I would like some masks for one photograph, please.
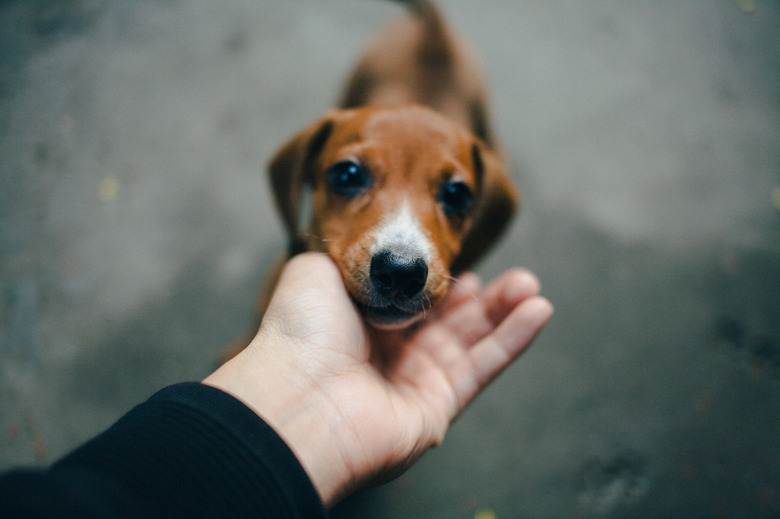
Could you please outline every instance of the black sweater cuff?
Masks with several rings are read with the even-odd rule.
[[[61,494],[60,510],[79,509],[84,516],[105,517],[193,517],[327,518],[327,514],[312,483],[292,452],[275,431],[240,401],[216,388],[196,383],[186,383],[167,387],[131,411],[106,431],[52,466],[44,475],[48,496],[37,495],[38,505]]]

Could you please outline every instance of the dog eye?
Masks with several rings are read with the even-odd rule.
[[[331,166],[327,173],[327,178],[331,187],[336,194],[350,198],[355,197],[370,187],[372,183],[372,178],[366,168],[356,162],[350,161],[342,161]]]
[[[471,207],[473,200],[473,194],[470,187],[464,181],[455,181],[449,180],[442,185],[438,192],[437,199],[441,203],[447,217],[459,216],[463,216],[467,210]]]

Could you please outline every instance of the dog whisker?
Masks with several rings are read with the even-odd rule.
[[[302,234],[302,236],[303,237],[310,239],[314,239],[320,242],[325,243],[332,241],[332,240],[319,236],[311,232],[306,232]]]
[[[424,294],[423,297],[420,302],[420,307],[423,318],[425,318],[427,311],[431,309],[432,307],[433,306],[429,296],[426,294]]]

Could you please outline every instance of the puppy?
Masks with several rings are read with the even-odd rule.
[[[409,0],[404,2],[412,14],[389,26],[374,39],[350,76],[339,108],[329,112],[286,142],[271,159],[269,168],[273,194],[289,237],[289,255],[310,251],[327,252],[338,266],[348,291],[367,322],[379,329],[397,329],[411,326],[444,297],[454,276],[473,265],[501,235],[518,205],[518,196],[506,174],[490,131],[484,90],[478,64],[470,52],[446,25],[439,11],[427,0]],[[276,280],[272,281],[258,307],[261,315]],[[311,214],[306,223],[302,221],[301,211],[308,197]]]

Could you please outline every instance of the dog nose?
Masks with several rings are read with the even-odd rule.
[[[420,293],[424,287],[427,279],[428,269],[426,262],[421,258],[417,257],[410,260],[396,255],[389,251],[382,251],[372,257],[370,268],[370,277],[373,284],[382,295],[391,299],[408,299]]]

